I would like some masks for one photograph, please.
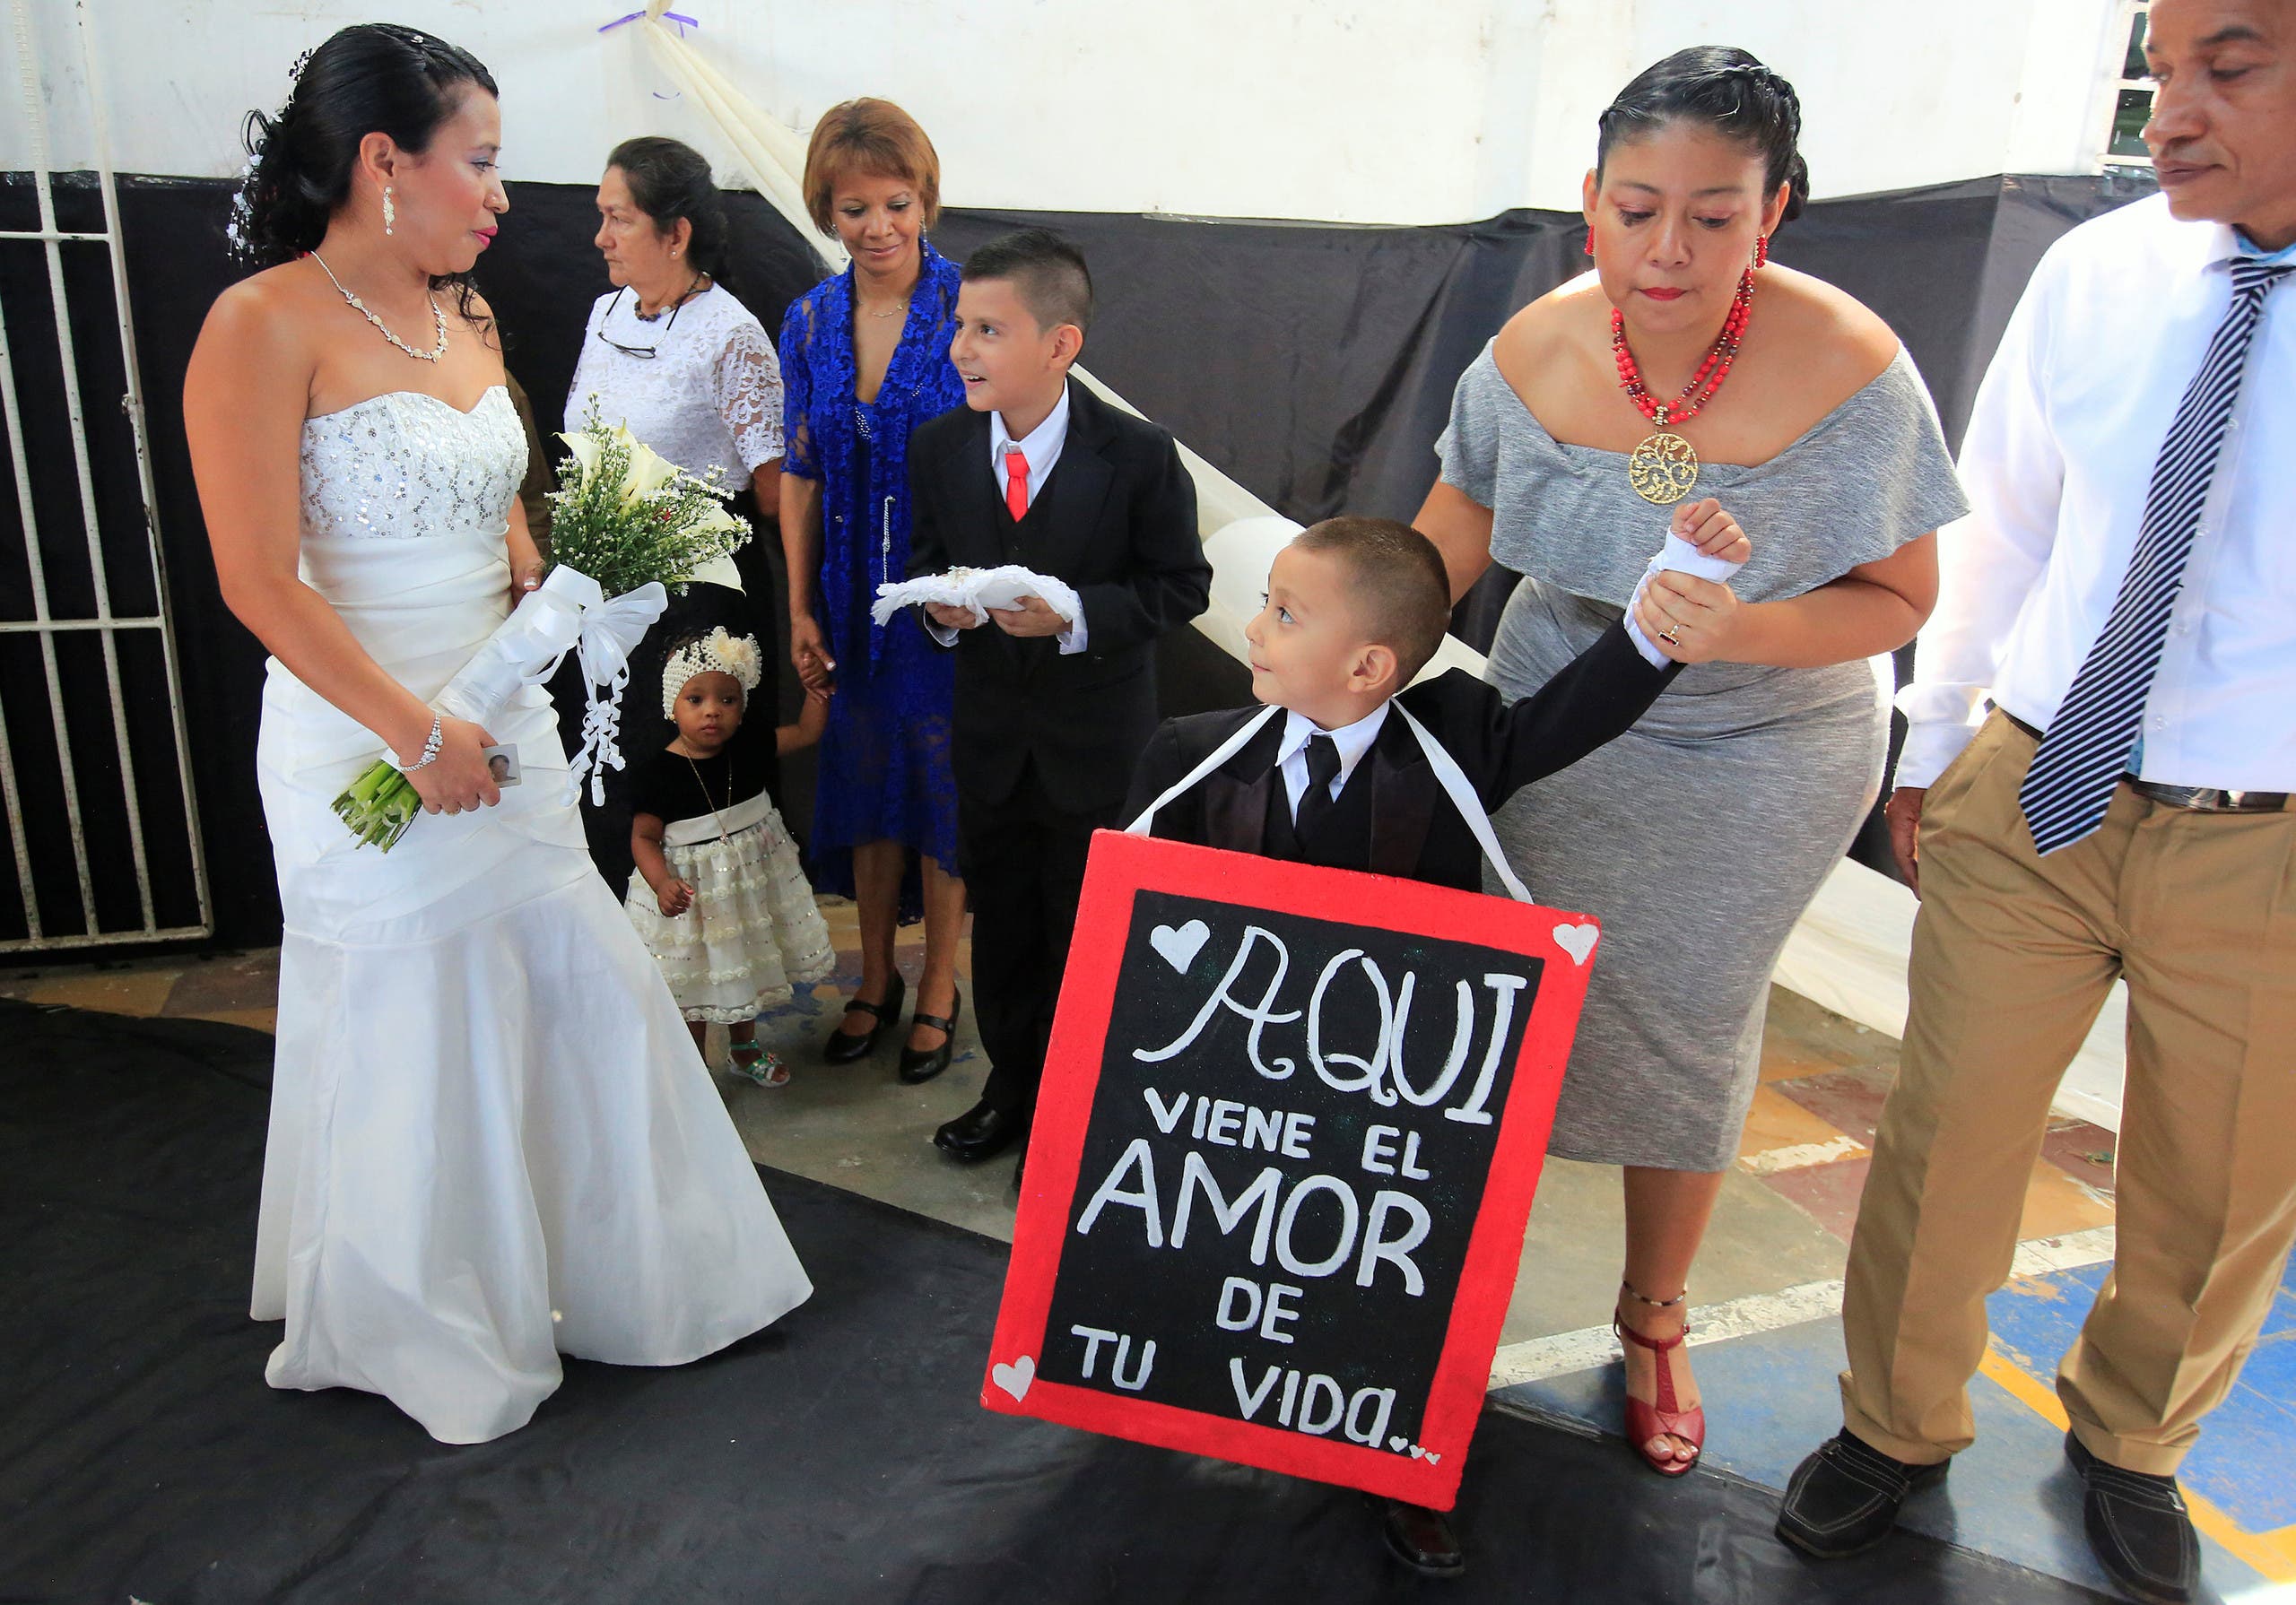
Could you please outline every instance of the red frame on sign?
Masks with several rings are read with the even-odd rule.
[[[1599,924],[1587,915],[1420,882],[1309,865],[1104,830],[1095,835],[1036,1112],[1011,1258],[981,1401],[983,1407],[1341,1485],[1444,1510],[1452,1506],[1519,1263],[1521,1245],[1595,950],[1575,955],[1556,941],[1556,930]],[[1422,1455],[1410,1455],[1048,1381],[1035,1375],[1061,1258],[1135,899],[1146,890],[1517,952],[1544,961],[1495,1140],[1495,1150],[1421,1427]]]

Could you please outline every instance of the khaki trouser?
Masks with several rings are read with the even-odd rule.
[[[2058,1391],[2080,1441],[2108,1464],[2153,1474],[2172,1474],[2252,1347],[2296,1236],[2296,813],[2202,814],[2151,802],[2123,786],[2096,835],[2045,858],[2037,855],[2015,798],[2036,742],[1997,713],[1926,796],[1920,839],[1923,903],[1914,933],[1902,1068],[1882,1116],[1850,1253],[1843,1319],[1850,1367],[1841,1379],[1847,1426],[1860,1438],[1901,1461],[1934,1463],[1973,1441],[1966,1386],[1987,1346],[1985,1300],[2010,1274],[2023,1201],[2056,1087],[2118,976],[2129,983],[2126,1086],[2117,1163],[2117,1261],[2058,1375]]]

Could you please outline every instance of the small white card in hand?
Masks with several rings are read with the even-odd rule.
[[[987,609],[1011,609],[1029,595],[1040,598],[1055,612],[1073,623],[1081,612],[1081,603],[1074,589],[1057,577],[1042,575],[1017,564],[985,569],[957,568],[942,574],[922,577],[880,586],[871,613],[876,623],[883,626],[900,608],[928,603],[970,609],[977,625],[987,622]]]
[[[515,746],[498,745],[482,748],[482,755],[488,763],[491,776],[499,788],[521,785],[521,771]]]

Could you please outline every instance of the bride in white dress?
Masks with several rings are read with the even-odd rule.
[[[548,696],[529,688],[483,730],[426,706],[541,573],[515,497],[527,456],[487,308],[461,282],[509,206],[495,169],[500,123],[493,80],[466,52],[410,29],[368,24],[338,32],[309,57],[279,119],[250,119],[261,147],[234,227],[241,246],[274,265],[225,291],[207,318],[187,377],[187,429],[224,600],[270,650],[257,765],[284,914],[274,1084],[259,1219],[252,1314],[287,1323],[266,1375],[277,1388],[354,1387],[382,1393],[443,1442],[482,1442],[518,1428],[561,1381],[560,1354],[628,1365],[684,1364],[771,1323],[812,1290],[657,969],[588,858]],[[410,772],[426,810],[388,855],[358,846],[329,803],[386,747]],[[498,742],[517,748],[524,784],[497,791],[479,749]]]

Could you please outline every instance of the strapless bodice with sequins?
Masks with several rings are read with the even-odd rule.
[[[405,391],[385,393],[304,423],[300,450],[300,516],[304,537],[421,539],[478,531],[500,533],[528,462],[524,428],[505,387],[491,386],[467,414],[431,395]]]
[[[304,423],[300,450],[300,577],[329,603],[374,663],[425,701],[432,698],[506,618],[511,603],[506,525],[528,461],[525,428],[505,387],[494,386],[467,413],[429,394],[388,392]],[[276,660],[271,664],[265,731],[281,769],[316,776],[375,753],[375,737],[301,683]],[[545,694],[531,687],[517,695],[494,735],[529,714],[536,729],[526,767],[561,765]],[[321,821],[316,841],[331,846],[343,833]]]

